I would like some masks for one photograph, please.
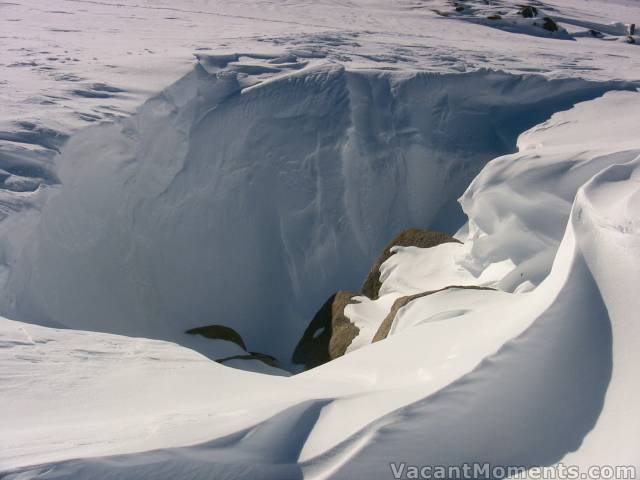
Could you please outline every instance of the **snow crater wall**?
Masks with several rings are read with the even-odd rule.
[[[348,71],[340,65],[316,60],[292,62],[261,57],[202,57],[192,72],[143,105],[137,114],[119,122],[91,127],[71,137],[59,160],[61,185],[43,209],[40,222],[13,263],[2,301],[2,313],[31,322],[181,341],[185,329],[214,323],[232,326],[240,332],[251,349],[273,354],[286,361],[310,318],[329,295],[339,289],[357,289],[381,247],[400,230],[409,227],[434,227],[454,231],[463,221],[455,200],[490,158],[515,151],[516,136],[556,112],[625,84],[593,84],[579,80],[555,80],[487,71],[451,75],[373,71]]]

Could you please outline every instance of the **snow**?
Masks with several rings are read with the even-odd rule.
[[[510,330],[501,348],[488,347],[476,368],[438,393],[380,420],[378,426],[367,427],[377,432],[375,438],[342,472],[345,476],[375,474],[367,465],[377,465],[374,460],[397,446],[399,458],[412,464],[459,465],[474,458],[497,465],[549,465],[562,458],[562,450],[578,450],[563,461],[585,467],[595,464],[638,465],[637,424],[623,421],[633,416],[628,402],[638,394],[631,347],[621,346],[626,340],[631,344],[637,333],[632,308],[638,308],[634,296],[624,292],[640,280],[635,258],[637,247],[637,221],[633,213],[638,194],[638,162],[640,146],[633,129],[615,128],[613,117],[632,124],[637,115],[638,93],[608,93],[601,99],[580,104],[521,135],[518,144],[528,146],[522,152],[492,161],[460,199],[473,227],[465,243],[475,264],[485,264],[496,250],[513,262],[523,282],[530,273],[519,265],[531,263],[522,253],[522,234],[552,229],[556,222],[551,213],[563,214],[566,228],[555,229],[561,246],[541,242],[538,247],[553,250],[544,279],[532,293],[508,295],[500,292],[451,290],[416,299],[398,312],[391,334],[399,343],[419,336],[427,350],[439,346],[440,368],[449,368],[463,355],[467,358],[491,336],[501,333],[499,325],[522,329],[519,334]],[[382,272],[391,269],[388,262],[404,266],[404,280],[415,284],[423,279],[415,262],[393,256],[383,266]],[[423,251],[433,263],[422,271],[428,281],[438,267],[436,249],[463,247],[446,245]],[[476,441],[498,427],[506,449],[497,450],[494,444]],[[537,216],[520,206],[519,198],[532,198],[535,192]],[[543,201],[552,195],[570,199],[566,209],[558,210],[556,201]],[[404,294],[416,291],[390,281],[386,291],[397,288]],[[598,250],[605,245],[618,252],[605,260]],[[625,258],[625,269],[616,269],[618,255]],[[478,240],[499,250],[474,247]],[[496,192],[509,192],[508,204]],[[626,440],[611,441],[624,430]],[[596,151],[586,149],[594,137],[602,140],[592,143]],[[541,258],[541,251],[531,253],[531,258]],[[551,220],[551,225],[540,225],[541,220]],[[465,260],[451,268],[464,268]],[[452,260],[443,254],[441,264]],[[499,419],[501,427],[488,426]],[[425,370],[434,377],[434,366]],[[580,447],[581,437],[586,434],[584,446]],[[547,174],[552,163],[555,174]],[[428,412],[441,412],[435,417]]]
[[[28,461],[38,463],[63,457],[88,456],[204,441],[209,438],[209,428],[213,425],[222,432],[250,419],[260,409],[242,410],[242,398],[248,396],[242,378],[251,381],[252,376],[239,370],[230,369],[209,360],[191,350],[162,342],[71,330],[49,329],[2,319],[2,418],[2,469]],[[236,411],[218,412],[216,406],[224,396],[235,399]],[[262,380],[272,386],[278,377],[258,375],[253,385],[258,389]],[[19,392],[30,392],[24,398]]]
[[[476,461],[500,465],[640,465],[637,287],[640,283],[640,136],[639,48],[627,41],[627,26],[640,12],[634,1],[549,1],[540,5],[540,16],[551,15],[564,30],[553,34],[518,16],[516,2],[465,2],[462,13],[445,1],[226,2],[215,0],[112,2],[53,0],[45,4],[18,0],[0,5],[1,36],[8,46],[0,62],[0,313],[0,475],[4,478],[156,478],[391,478],[390,461],[419,465],[456,465]],[[217,323],[238,329],[251,351],[274,355],[287,367],[291,351],[318,307],[336,290],[356,290],[383,245],[405,227],[444,228],[461,241],[426,249],[399,246],[382,266],[380,299],[357,296],[344,313],[360,330],[344,357],[295,376],[254,359],[215,360],[248,355],[235,343],[184,334],[191,328]],[[370,343],[396,299],[425,292],[397,310],[387,339]],[[500,21],[486,18],[505,10]]]
[[[629,408],[627,401],[640,393],[640,383],[634,369],[638,359],[633,339],[638,335],[637,306],[633,293],[640,277],[631,259],[636,258],[639,250],[637,217],[639,182],[638,157],[634,161],[612,166],[595,176],[584,186],[576,200],[573,225],[580,239],[580,247],[585,256],[585,260],[597,283],[612,323],[612,377],[607,390],[602,411],[594,428],[585,438],[580,450],[567,456],[566,461],[586,466],[596,454],[614,464],[632,459],[637,463],[638,445],[632,441],[613,448],[610,441],[617,432],[624,431],[636,432],[640,426],[636,416]]]
[[[486,16],[496,11],[516,11],[512,1],[501,1],[489,8],[483,2],[467,1],[468,9],[460,15],[446,1],[415,2],[411,0],[392,2],[365,0],[347,2],[330,0],[312,2],[274,1],[254,1],[192,0],[178,4],[167,0],[118,1],[50,0],[44,3],[25,0],[17,0],[0,5],[4,51],[0,64],[0,102],[0,138],[4,163],[5,150],[27,147],[26,156],[42,165],[50,161],[68,135],[82,126],[131,114],[141,102],[190,71],[194,53],[234,54],[238,52],[273,53],[301,52],[347,64],[352,69],[372,68],[399,71],[422,69],[443,73],[471,71],[481,68],[499,69],[517,74],[539,72],[553,78],[574,77],[601,80],[637,80],[639,52],[634,46],[616,41],[625,39],[624,25],[637,17],[636,4],[623,2],[605,3],[586,0],[552,1],[541,12],[563,20],[563,26],[572,30],[572,41],[520,34],[513,42],[514,33],[488,27]],[[575,36],[597,27],[607,37]],[[439,16],[434,10],[450,12],[450,17]]]
[[[203,57],[191,73],[144,104],[133,117],[84,129],[69,139],[57,163],[61,184],[42,210],[42,219],[32,235],[21,241],[3,297],[4,312],[11,317],[44,324],[184,342],[185,330],[217,322],[237,329],[251,350],[271,354],[286,363],[307,322],[332,291],[357,288],[382,246],[400,230],[413,226],[439,225],[438,210],[454,202],[490,157],[513,151],[518,133],[546,118],[554,111],[614,88],[631,88],[627,83],[592,83],[577,79],[554,80],[482,70],[466,74],[395,73],[376,70],[351,71],[331,61],[296,56],[296,62],[280,63],[278,57],[243,55],[239,57]],[[462,223],[462,212],[447,216],[447,223]],[[270,68],[245,73],[245,64]]]
[[[386,471],[388,458],[423,464],[457,464],[476,459],[500,465],[525,464],[549,465],[561,460],[581,465],[615,462],[638,465],[637,425],[630,421],[638,391],[634,340],[637,333],[633,311],[638,306],[632,291],[638,280],[637,203],[640,145],[634,138],[620,138],[626,157],[621,159],[615,143],[608,146],[609,154],[587,152],[576,131],[588,138],[614,115],[639,111],[640,93],[612,93],[552,117],[547,124],[521,136],[539,135],[538,146],[491,162],[462,198],[471,223],[476,222],[474,202],[482,200],[484,184],[510,189],[508,181],[546,166],[546,162],[523,162],[522,157],[535,151],[539,159],[555,158],[560,147],[578,168],[561,168],[562,175],[529,175],[531,191],[543,191],[578,183],[574,177],[596,166],[601,170],[576,189],[549,275],[530,293],[450,290],[417,299],[399,312],[390,339],[364,347],[319,368],[288,378],[253,374],[223,367],[187,349],[162,342],[71,330],[59,330],[2,320],[4,377],[11,381],[3,387],[3,468],[8,469],[68,458],[127,453],[104,462],[97,459],[74,460],[36,468],[42,477],[71,478],[88,473],[94,478],[151,478],[173,472],[193,471],[194,479],[218,473],[244,478],[260,464],[263,478],[378,477]],[[516,252],[523,222],[510,222],[511,232],[499,231],[506,252]],[[491,211],[496,218],[521,214],[517,201]],[[566,144],[545,146],[546,135],[552,140],[556,128],[567,128]],[[611,432],[625,430],[625,441],[611,442]],[[476,242],[476,234],[470,233],[463,247]],[[175,450],[166,448],[195,443],[200,445]],[[127,391],[127,402],[117,401]],[[522,167],[509,170],[506,163]],[[490,188],[485,195],[496,198]]]

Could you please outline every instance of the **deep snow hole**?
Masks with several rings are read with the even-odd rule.
[[[453,233],[465,220],[455,200],[489,159],[514,151],[517,135],[558,111],[624,85],[591,83],[576,79],[555,80],[487,71],[460,74],[400,73],[373,71],[349,71],[333,63],[319,63],[285,75],[253,77],[220,59],[203,57],[191,73],[149,101],[130,119],[88,128],[71,137],[58,162],[62,184],[43,209],[41,221],[14,262],[3,297],[3,311],[19,320],[189,343],[187,329],[216,323],[235,328],[252,350],[275,355],[285,365],[308,322],[331,293],[343,289],[357,290],[381,247],[396,234],[407,227],[433,228]]]

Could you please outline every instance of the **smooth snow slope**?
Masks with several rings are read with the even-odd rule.
[[[517,271],[547,248],[551,254],[550,273],[528,291],[446,291],[411,302],[396,318],[402,325],[385,341],[361,348],[331,363],[287,379],[225,369],[181,348],[158,342],[99,334],[50,329],[3,320],[2,362],[12,374],[4,393],[3,425],[9,425],[2,449],[4,469],[23,467],[6,478],[176,478],[390,478],[389,461],[417,464],[459,464],[476,460],[501,465],[551,465],[559,461],[580,465],[622,464],[639,466],[638,384],[635,312],[639,306],[633,289],[640,279],[637,211],[640,173],[640,144],[633,127],[639,119],[640,92],[616,92],[561,113],[519,137],[520,152],[490,162],[461,199],[470,222],[462,256],[442,257],[439,267],[444,280],[471,265],[483,265],[494,276],[493,284],[499,288],[508,270],[491,249],[475,249],[491,236]],[[80,456],[122,453],[203,441],[206,435],[215,440],[190,447],[102,458],[73,460],[33,467],[28,466]],[[555,220],[541,226],[523,205],[541,191],[537,218]],[[124,389],[130,397],[124,406],[100,398],[101,387],[118,399]],[[529,256],[522,254],[523,238],[531,236]],[[53,449],[50,431],[56,431],[59,448]],[[421,282],[417,269],[406,281]],[[166,390],[177,382],[183,386],[173,394]],[[532,241],[541,238],[558,238],[559,243]],[[31,424],[28,412],[43,412]],[[135,392],[126,386],[139,383],[145,387]],[[124,431],[113,420],[128,421]],[[172,376],[153,375],[156,368]],[[507,190],[514,202],[504,201]],[[392,282],[388,290],[403,288]],[[112,355],[114,350],[133,354]],[[53,389],[54,395],[37,395]]]

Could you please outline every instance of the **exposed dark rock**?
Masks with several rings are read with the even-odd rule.
[[[293,354],[292,360],[294,364],[304,365],[305,370],[324,364],[343,355],[353,340],[359,333],[359,328],[347,318],[344,313],[345,307],[354,302],[353,298],[358,295],[350,292],[340,291],[330,297],[322,306],[309,324],[297,345]],[[440,232],[416,229],[409,229],[402,232],[397,236],[386,246],[367,277],[362,288],[362,294],[374,299],[378,298],[380,286],[380,267],[392,254],[389,250],[395,246],[415,246],[421,248],[429,248],[445,243],[461,243],[456,239],[446,234]],[[399,309],[414,299],[440,291],[436,290],[397,299],[388,315],[380,326],[373,341],[384,339],[388,334],[396,314]],[[446,288],[458,288],[489,289],[484,287],[466,286],[451,286]]]
[[[281,367],[278,361],[275,357],[269,355],[256,352],[249,352],[249,354],[243,355],[237,355],[215,360],[217,362],[223,364],[228,361],[235,360],[258,360],[264,363],[269,366],[276,368],[281,368]]]
[[[327,300],[316,314],[305,331],[294,352],[292,359],[293,363],[304,365],[306,371],[343,355],[352,341],[358,334],[359,330],[344,314],[344,309],[348,304],[353,303],[352,299],[356,294],[341,291],[333,295]]]
[[[354,325],[344,314],[344,310],[347,305],[355,302],[352,300],[355,295],[349,292],[338,292],[335,296],[332,307],[332,333],[329,345],[329,355],[332,360],[343,355],[348,347],[359,332],[359,328]]]
[[[184,333],[195,335],[201,335],[207,338],[214,339],[218,339],[232,342],[236,344],[246,351],[247,348],[240,334],[233,329],[229,327],[221,325],[210,325],[201,327],[194,328],[187,331]]]
[[[332,329],[331,325],[332,315],[332,306],[336,295],[332,294],[329,298],[322,306],[315,315],[303,334],[294,351],[292,358],[293,363],[304,365],[306,370],[324,364],[330,360],[328,347],[331,337]]]
[[[542,26],[545,30],[552,32],[556,32],[560,29],[559,28],[556,22],[550,17],[547,16],[543,18],[544,22]]]
[[[267,364],[277,368],[281,368],[280,366],[280,362],[274,356],[258,352],[249,352],[250,354],[251,355],[262,361]]]
[[[598,38],[603,38],[604,36],[602,33],[596,30],[592,29],[590,29],[589,32],[591,35],[592,36]]]
[[[240,334],[230,327],[219,325],[211,325],[202,327],[192,328],[184,333],[195,335],[200,335],[210,339],[230,341],[236,344],[248,353],[217,359],[215,361],[222,364],[231,360],[258,360],[272,367],[281,369],[279,361],[273,356],[257,352],[249,352]]]
[[[430,248],[445,243],[454,242],[461,243],[456,239],[444,233],[434,231],[415,229],[409,229],[402,232],[391,241],[385,248],[373,266],[364,283],[361,290],[362,294],[372,299],[377,299],[381,285],[380,280],[380,267],[392,254],[389,250],[395,246],[413,246],[421,248]]]
[[[488,16],[487,19],[492,20],[498,20],[502,19],[502,16],[497,14],[493,14]]]
[[[636,42],[635,37],[634,37],[630,35],[627,38],[627,42],[631,44],[635,44]]]
[[[470,286],[449,286],[444,288],[436,290],[424,292],[412,295],[401,297],[395,300],[390,310],[390,311],[382,322],[373,338],[372,343],[385,339],[388,335],[390,331],[398,311],[412,301],[441,291],[452,289],[463,289],[486,290],[496,290],[488,287]]]
[[[192,328],[184,333],[195,335],[200,335],[210,339],[230,341],[236,344],[248,353],[217,359],[215,361],[222,364],[231,360],[258,360],[269,366],[280,369],[282,368],[276,358],[270,355],[257,352],[249,352],[240,334],[230,327],[219,325],[211,325],[202,327]]]
[[[463,12],[465,9],[465,7],[461,5],[458,6],[456,6],[455,9],[457,12]]]
[[[536,7],[529,5],[525,6],[523,6],[520,8],[518,13],[521,15],[525,18],[533,18],[537,16],[538,15],[538,11]]]

